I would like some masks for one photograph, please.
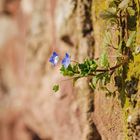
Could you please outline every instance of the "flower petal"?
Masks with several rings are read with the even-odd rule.
[[[68,53],[66,53],[65,56],[62,61],[62,65],[66,68],[69,66],[70,62],[71,62],[70,57]]]
[[[58,63],[59,59],[59,57],[57,53],[55,52],[54,51],[51,57],[50,56],[49,62],[50,62],[54,65],[56,65]]]

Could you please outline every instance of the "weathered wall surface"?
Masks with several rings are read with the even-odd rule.
[[[60,75],[59,70],[60,66],[53,67],[48,63],[51,52],[56,51],[63,57],[66,51],[71,54],[71,58],[80,62],[87,57],[94,58],[98,58],[101,52],[102,48],[100,48],[102,40],[102,34],[105,25],[103,23],[99,18],[99,13],[106,8],[107,3],[103,0],[98,1],[96,0],[39,0],[34,0],[33,8],[33,12],[31,15],[27,36],[24,46],[25,47],[24,54],[25,59],[24,66],[20,67],[21,73],[21,83],[17,84],[16,92],[8,93],[8,95],[1,97],[0,112],[0,137],[4,140],[26,140],[30,139],[37,140],[41,139],[44,140],[101,140],[99,139],[108,140],[121,140],[125,139],[125,125],[124,113],[128,108],[124,111],[116,98],[106,98],[104,93],[99,90],[93,91],[89,88],[88,81],[91,79],[84,78],[77,81],[75,87],[73,87],[73,83],[69,80],[64,81],[65,78]],[[52,85],[59,83],[61,87],[60,91],[53,95]],[[134,111],[134,112],[138,112],[139,108],[139,104]],[[137,59],[135,63],[140,64],[139,59]],[[140,93],[137,93],[138,99]],[[115,88],[111,86],[110,88]]]

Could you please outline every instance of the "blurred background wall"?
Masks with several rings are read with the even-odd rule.
[[[121,108],[117,101],[113,98],[107,99],[104,94],[94,94],[86,82],[90,79],[85,78],[77,82],[74,88],[71,80],[64,80],[65,78],[61,76],[59,71],[60,65],[54,67],[50,65],[49,58],[52,52],[55,51],[59,53],[62,58],[67,51],[70,54],[72,59],[81,62],[85,57],[95,58],[99,57],[101,50],[100,46],[102,38],[101,33],[104,28],[103,24],[99,20],[97,15],[105,7],[106,3],[104,0],[84,0],[19,0],[0,0],[0,83],[0,140],[102,140],[100,139],[107,140],[123,140],[123,125]],[[59,83],[61,88],[59,92],[55,94],[52,90],[53,85]],[[101,92],[97,90],[96,93]]]

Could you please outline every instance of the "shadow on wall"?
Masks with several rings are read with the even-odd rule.
[[[31,134],[32,140],[51,140],[53,139],[49,138],[42,139],[33,131],[29,128],[27,128],[27,131]]]

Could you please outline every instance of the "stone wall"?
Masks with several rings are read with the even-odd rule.
[[[59,53],[62,58],[67,51],[70,54],[72,59],[80,62],[87,57],[93,58],[97,58],[100,56],[102,49],[100,46],[103,39],[102,34],[105,26],[99,17],[100,12],[107,7],[106,1],[102,0],[55,0],[34,0],[32,4],[33,10],[31,14],[24,16],[28,19],[29,23],[21,24],[25,27],[20,27],[21,32],[26,28],[27,32],[24,40],[20,43],[24,49],[20,49],[16,54],[16,59],[23,55],[21,65],[17,66],[20,72],[19,76],[15,71],[14,76],[21,81],[16,83],[16,88],[12,87],[13,91],[6,94],[2,92],[2,96],[0,98],[0,138],[3,140],[102,140],[121,140],[125,139],[125,130],[124,130],[126,118],[124,120],[124,116],[128,108],[123,109],[117,98],[109,97],[111,98],[106,98],[105,93],[99,90],[92,91],[88,84],[89,78],[84,78],[76,82],[75,86],[73,86],[72,80],[65,80],[66,78],[61,76],[59,71],[60,65],[53,67],[49,62],[49,58],[52,52],[55,51]],[[61,88],[58,93],[53,93],[52,89],[53,85],[59,83]],[[108,55],[113,55],[113,50],[109,50],[110,54]],[[16,60],[13,61],[12,66],[17,64]],[[21,18],[20,14],[17,19],[17,20]],[[136,60],[137,64],[139,64],[139,60]],[[111,84],[110,88],[115,88]],[[134,112],[138,112],[138,107]],[[8,55],[9,58],[14,57]],[[5,47],[6,53],[8,51]],[[139,90],[137,94],[139,95]]]

